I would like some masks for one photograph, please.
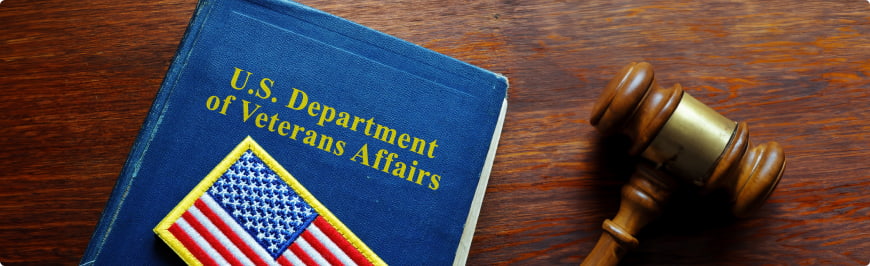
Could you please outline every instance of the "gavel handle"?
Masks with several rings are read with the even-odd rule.
[[[637,246],[638,241],[634,236],[641,228],[661,213],[661,207],[669,197],[671,192],[675,189],[676,184],[671,178],[663,176],[656,170],[642,164],[638,168],[628,182],[622,189],[622,197],[618,213],[612,220],[608,219],[604,221],[602,227],[605,231],[593,249],[588,255],[581,265],[617,265],[622,256],[629,250]]]

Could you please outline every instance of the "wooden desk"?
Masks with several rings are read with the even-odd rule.
[[[641,245],[624,259],[623,264],[781,264],[866,265],[870,260],[870,42],[870,5],[865,1],[699,1],[695,3],[671,3],[667,1],[359,1],[306,1],[302,2],[508,76],[511,81],[509,111],[468,264],[578,264],[601,234],[600,223],[616,213],[620,186],[625,182],[635,161],[623,155],[620,139],[602,138],[588,123],[590,109],[607,80],[629,61],[649,61],[656,67],[660,85],[681,83],[691,94],[733,120],[749,122],[753,142],[779,141],[785,149],[789,162],[779,187],[757,215],[737,221],[705,208],[704,201],[684,194],[663,217],[640,232]],[[126,1],[6,1],[0,5],[0,216],[0,264],[75,264],[80,259],[195,6],[195,0]]]

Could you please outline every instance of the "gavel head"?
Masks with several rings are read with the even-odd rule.
[[[780,180],[785,164],[785,157],[779,143],[771,142],[753,147],[749,140],[746,122],[737,123],[724,117],[683,91],[679,83],[669,88],[663,88],[657,85],[651,65],[643,62],[629,64],[609,83],[593,108],[590,123],[604,134],[624,134],[631,140],[630,154],[644,157],[672,176],[694,184],[707,191],[722,190],[728,194],[732,203],[731,212],[737,216],[744,216],[756,209],[768,198]]]

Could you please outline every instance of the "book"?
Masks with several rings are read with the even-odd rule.
[[[83,257],[80,265],[167,264],[279,264],[286,263],[329,264],[462,265],[466,260],[506,112],[508,82],[505,77],[290,0],[200,0]]]

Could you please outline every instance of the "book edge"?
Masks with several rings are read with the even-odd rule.
[[[492,71],[448,55],[433,50],[356,22],[301,3],[289,0],[243,0],[301,20],[324,29],[342,35],[347,38],[362,42],[368,45],[414,61],[419,64],[426,65],[452,75],[478,81],[497,82],[504,79],[504,77]],[[410,74],[453,89],[454,86],[444,84],[443,80],[438,80],[411,69],[403,69],[390,64],[385,64]],[[291,11],[304,11],[306,15],[316,15],[321,20],[313,20],[306,16],[302,16]],[[340,23],[347,24],[352,27],[343,26],[335,28],[331,25]],[[350,49],[349,52],[365,57],[366,56]],[[340,49],[347,49],[347,46],[334,46]],[[438,64],[431,64],[430,61],[442,61]],[[383,60],[378,62],[383,64]]]
[[[479,180],[465,224],[457,249],[454,259],[453,265],[465,265],[470,248],[485,193],[488,183],[495,157],[503,126],[507,111],[508,100],[506,96],[503,101],[498,120],[491,140],[490,149],[486,157]],[[508,84],[506,78],[504,83]]]

